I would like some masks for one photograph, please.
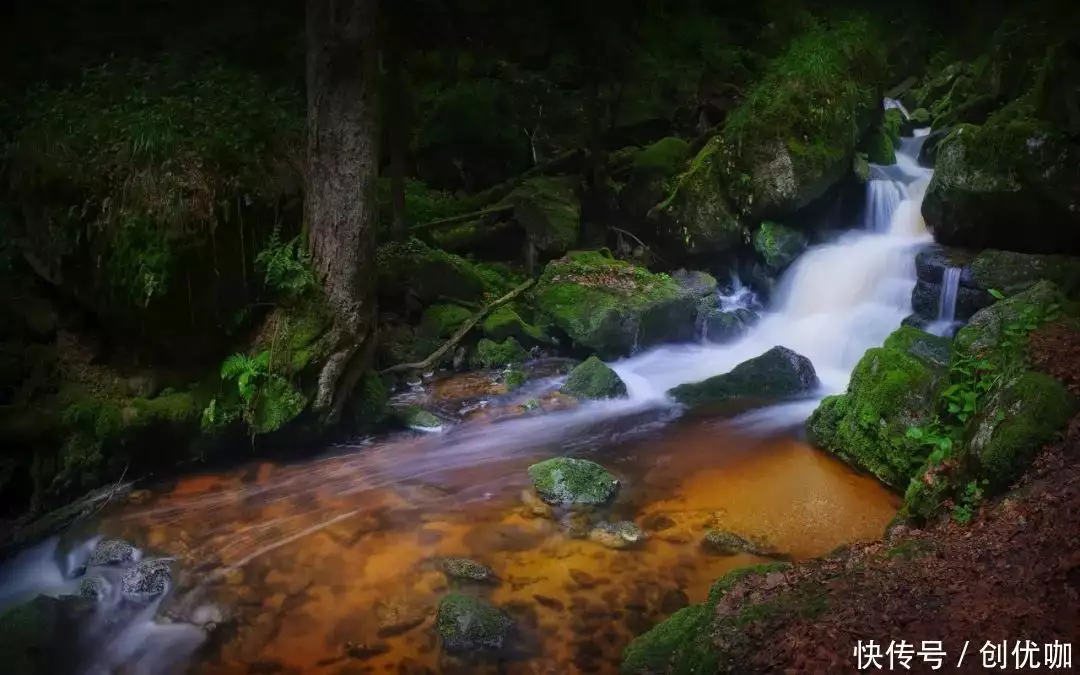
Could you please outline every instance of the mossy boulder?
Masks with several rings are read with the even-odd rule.
[[[572,179],[561,177],[538,176],[526,180],[505,199],[505,203],[513,206],[513,216],[524,228],[528,237],[538,250],[549,255],[560,255],[577,245],[580,221],[580,201],[576,193],[576,186]]]
[[[780,272],[788,266],[806,249],[808,242],[806,235],[796,229],[771,221],[764,221],[753,235],[754,248],[773,272]]]
[[[845,394],[825,398],[807,421],[807,431],[812,443],[869,472],[891,487],[904,489],[928,456],[928,448],[905,435],[909,427],[924,425],[932,419],[935,396],[946,374],[948,342],[905,325],[889,337],[883,347],[870,349],[857,364]]]
[[[1066,296],[1073,297],[1080,295],[1080,257],[1057,255],[1039,255],[989,249],[980,252],[970,263],[970,274],[975,284],[986,290],[994,289],[1006,295],[1013,295],[1026,290],[1039,280],[1049,280],[1058,286]]]
[[[496,342],[501,342],[509,338],[513,338],[522,344],[547,345],[551,344],[551,340],[542,328],[527,321],[513,308],[507,305],[502,305],[486,316],[481,325],[482,331],[485,337]]]
[[[666,199],[652,210],[651,216],[659,222],[659,231],[667,246],[690,254],[723,252],[741,244],[746,236],[746,230],[728,196],[726,185],[727,177],[726,172],[731,150],[719,136],[710,140],[693,159],[688,169],[676,179],[672,190]]]
[[[739,364],[728,373],[715,376],[701,382],[681,385],[668,391],[668,395],[689,408],[716,412],[726,409],[737,411],[769,404],[776,401],[809,393],[818,386],[818,378],[811,362],[806,358],[784,347],[776,346],[759,356]]]
[[[671,273],[671,278],[682,288],[688,293],[695,297],[702,298],[714,295],[718,289],[718,282],[712,275],[702,271],[681,269]]]
[[[625,384],[615,371],[594,356],[587,360],[572,370],[560,391],[581,400],[595,400],[619,398],[625,398],[627,394],[627,389]]]
[[[726,531],[713,529],[708,531],[702,541],[701,545],[704,550],[711,554],[729,556],[744,553],[764,557],[772,554],[768,547],[761,543],[752,541],[736,534]]]
[[[421,316],[420,331],[425,335],[435,338],[447,338],[454,334],[463,324],[471,318],[472,312],[467,308],[453,304],[436,304],[426,308]]]
[[[497,294],[509,290],[509,284],[503,276],[488,266],[471,262],[457,255],[431,247],[416,238],[403,241],[392,242],[379,247],[376,257],[377,283],[380,296],[399,302],[410,294],[421,302],[432,303],[447,299],[469,301],[479,300],[487,294]]]
[[[867,160],[872,164],[886,166],[897,163],[893,141],[884,129],[877,129],[864,140],[862,149],[866,154]]]
[[[529,352],[511,336],[499,343],[486,338],[482,339],[478,342],[470,359],[470,363],[474,368],[487,369],[501,368],[510,365],[517,365],[526,362],[529,358]]]
[[[666,342],[689,341],[693,339],[697,300],[667,275],[651,273],[647,270],[609,257],[600,251],[572,253],[547,265],[532,295],[538,308],[547,316],[553,325],[566,334],[579,349],[588,350],[605,359],[614,359],[631,354],[637,348],[644,348]]]
[[[601,522],[588,531],[588,539],[605,547],[616,550],[623,550],[637,547],[644,543],[646,536],[644,531],[631,521],[621,521],[617,522]]]
[[[502,649],[514,624],[513,620],[503,611],[474,596],[457,593],[451,593],[440,600],[437,611],[436,625],[444,650],[451,653]]]
[[[1010,323],[1017,321],[1027,312],[1037,315],[1045,315],[1055,306],[1060,307],[1067,301],[1052,281],[1042,280],[1033,285],[1025,291],[995,303],[977,312],[963,328],[955,336],[954,346],[959,353],[974,356],[987,355],[1000,344],[1006,329]]]
[[[935,171],[922,205],[922,212],[928,226],[939,243],[976,249],[992,248],[1030,253],[1054,253],[1080,254],[1080,213],[1075,186],[1080,183],[1080,146],[1061,137],[1057,132],[1037,122],[1020,119],[1009,121],[991,121],[982,126],[965,125],[950,133],[938,148]]]
[[[596,506],[605,504],[615,498],[620,482],[598,464],[584,459],[559,457],[543,461],[529,467],[528,474],[537,493],[544,502],[554,505],[575,505]]]
[[[1025,372],[1003,386],[991,399],[977,422],[969,447],[979,466],[979,476],[989,481],[990,489],[997,491],[1006,488],[1020,478],[1043,447],[1055,439],[1080,408],[1080,403],[1061,382],[1041,373]]]
[[[716,608],[725,595],[737,584],[751,577],[762,577],[787,569],[790,565],[783,563],[772,563],[732,570],[714,583],[705,602],[680,609],[667,619],[634,640],[624,651],[620,672],[624,675],[681,675],[715,673],[719,671],[720,655],[713,640],[713,630],[717,619]]]
[[[432,413],[416,405],[408,405],[395,408],[392,411],[393,417],[403,426],[407,428],[422,431],[436,431],[442,428],[444,422]]]
[[[701,337],[706,341],[717,344],[723,344],[736,340],[758,321],[759,317],[754,311],[743,308],[727,311],[710,304],[699,311],[698,323]]]

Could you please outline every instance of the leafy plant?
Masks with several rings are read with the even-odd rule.
[[[267,286],[287,297],[298,297],[316,286],[316,281],[311,264],[311,254],[302,246],[299,235],[286,242],[282,241],[279,227],[275,227],[266,246],[256,257],[256,266],[264,272],[264,279]]]
[[[222,364],[221,377],[224,382],[236,384],[234,392],[239,402],[229,406],[228,396],[223,400],[213,399],[203,412],[202,421],[204,429],[210,430],[228,425],[240,418],[246,423],[253,435],[275,431],[298,416],[307,405],[307,398],[294,388],[287,378],[274,372],[270,351],[264,351],[255,356],[237,353],[231,356]]]
[[[972,480],[967,483],[959,500],[954,506],[952,512],[952,516],[955,521],[962,524],[969,523],[984,498],[984,494],[983,487],[988,484],[988,480],[984,479],[981,481]]]

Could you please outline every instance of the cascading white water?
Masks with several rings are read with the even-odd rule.
[[[939,306],[938,321],[944,321],[951,322],[955,321],[955,313],[961,272],[961,268],[949,267],[944,270]]]

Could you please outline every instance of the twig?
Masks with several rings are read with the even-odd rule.
[[[413,226],[409,228],[408,232],[414,232],[427,230],[476,219],[491,215],[510,212],[515,208],[510,204],[506,204],[455,216],[444,218]]]
[[[119,491],[127,472],[129,465],[126,465],[120,477],[113,485],[113,486],[105,500],[91,513],[86,516],[88,518],[93,516],[100,512],[111,500],[114,495]]]
[[[535,283],[534,279],[529,279],[503,296],[492,302],[474,314],[437,350],[421,362],[395,365],[383,370],[383,373],[424,370],[439,362],[481,319],[493,309],[515,298]]]
[[[668,262],[658,254],[656,253],[640,239],[632,233],[620,228],[613,226],[609,226],[609,229],[628,236],[636,241],[646,250],[647,250],[659,260],[666,265],[671,266]]]

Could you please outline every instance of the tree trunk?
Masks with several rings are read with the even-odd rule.
[[[395,237],[403,237],[408,224],[406,211],[405,192],[406,167],[409,139],[409,111],[408,84],[404,67],[404,52],[400,25],[391,25],[389,35],[390,43],[388,53],[388,107],[389,119],[385,120],[388,125],[388,137],[390,160],[390,173],[392,228]],[[395,22],[403,19],[395,16]]]
[[[374,340],[377,316],[374,288],[375,237],[377,216],[376,185],[378,168],[376,86],[377,69],[376,34],[376,0],[307,0],[306,16],[307,30],[307,176],[305,214],[314,269],[322,284],[327,301],[336,315],[337,347],[322,370],[313,407],[330,423],[334,423],[348,394],[349,382],[354,382],[369,364],[355,362],[370,358],[370,343]]]

